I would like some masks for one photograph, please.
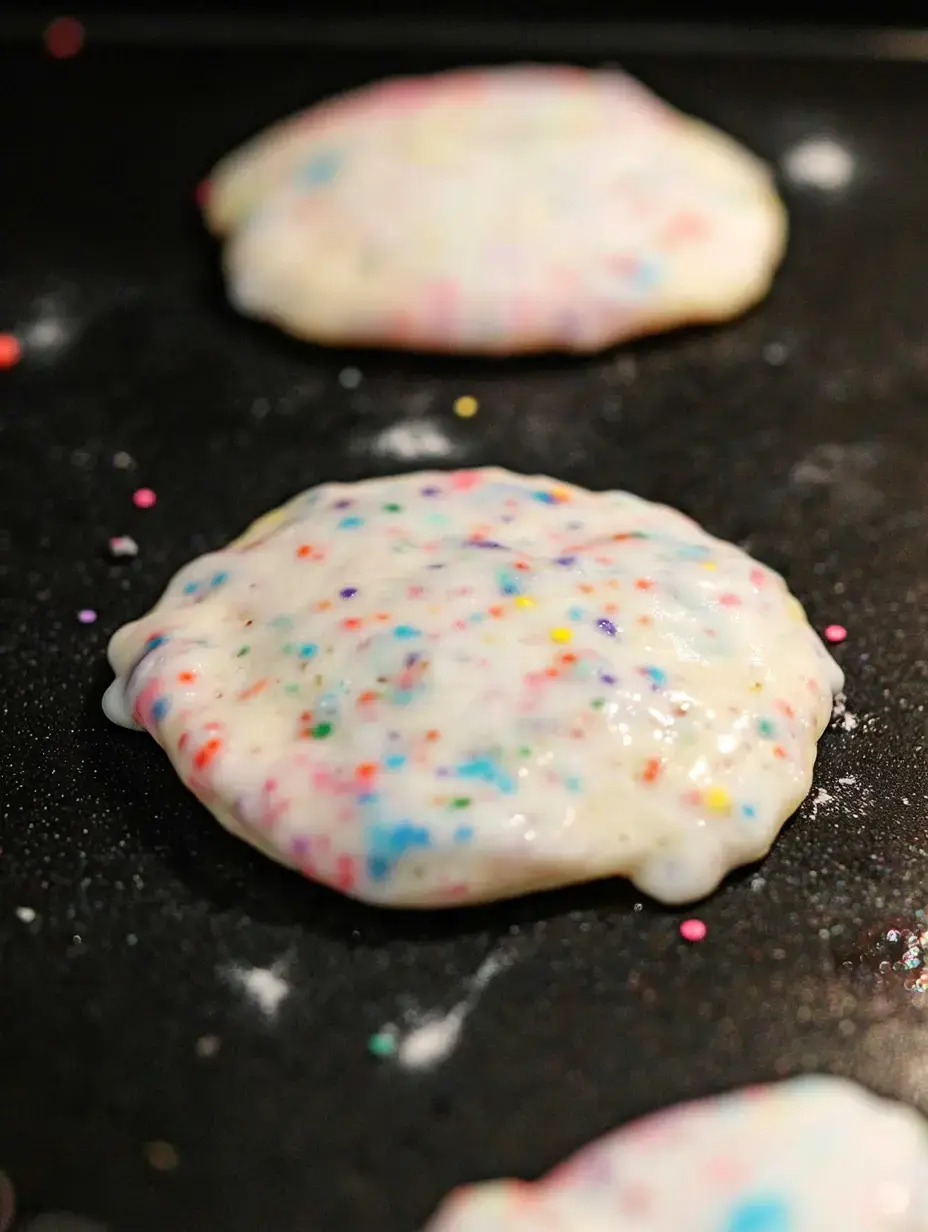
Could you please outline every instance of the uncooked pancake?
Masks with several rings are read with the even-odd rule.
[[[638,1121],[590,1145],[536,1184],[507,1180],[475,1185],[452,1193],[425,1232],[707,1232],[920,1232],[928,1231],[928,1127],[916,1111],[874,1095],[846,1079],[806,1077],[679,1106]]]
[[[616,71],[524,65],[385,81],[327,101],[262,133],[219,163],[202,189],[206,220],[226,240],[225,263],[230,300],[243,312],[272,322],[297,336],[324,343],[378,345],[440,351],[504,354],[544,350],[593,351],[632,337],[686,324],[725,320],[763,297],[785,248],[786,218],[766,166],[727,136],[674,110],[629,76]]]
[[[182,568],[150,614],[116,632],[108,651],[116,676],[105,703],[111,717],[145,727],[166,750],[183,780],[224,825],[274,858],[347,893],[377,903],[425,908],[492,899],[620,873],[666,903],[682,903],[709,893],[730,869],[761,857],[809,789],[817,745],[843,678],[779,576],[671,509],[619,492],[594,493],[552,480],[489,468],[318,486],[256,523],[241,539]]]

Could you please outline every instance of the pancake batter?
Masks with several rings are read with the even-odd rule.
[[[672,510],[621,492],[594,493],[552,480],[489,468],[318,486],[254,524],[241,539],[182,568],[150,614],[116,632],[108,652],[117,677],[104,703],[111,718],[146,728],[165,749],[185,783],[224,825],[272,857],[348,894],[385,905],[431,907],[493,899],[620,873],[667,904],[707,895],[730,869],[761,857],[809,789],[817,744],[843,678],[779,576]]]

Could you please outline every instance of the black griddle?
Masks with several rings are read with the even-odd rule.
[[[408,43],[276,24],[264,38],[210,36],[205,24],[120,22],[88,24],[88,45],[74,60],[50,61],[28,21],[11,24],[0,46],[0,85],[7,103],[0,139],[0,328],[25,331],[24,361],[0,380],[0,1166],[16,1184],[22,1227],[39,1212],[71,1210],[118,1232],[414,1232],[455,1183],[504,1174],[535,1176],[602,1131],[657,1107],[742,1084],[820,1070],[846,1075],[928,1109],[928,996],[908,989],[883,934],[928,903],[928,550],[928,64],[875,59],[877,45],[785,42],[794,55],[741,54],[737,31],[683,55],[678,31],[666,41],[560,27],[564,50],[529,24],[498,42],[454,36]],[[707,901],[685,912],[665,910],[616,880],[484,908],[421,915],[366,909],[280,869],[225,833],[180,785],[152,740],[111,727],[100,713],[107,635],[151,605],[174,570],[303,487],[434,463],[383,454],[383,430],[416,419],[439,424],[455,451],[438,465],[494,463],[672,503],[784,573],[818,627],[843,623],[849,719],[840,716],[823,739],[814,791],[762,864],[734,875]],[[393,73],[561,54],[587,63],[619,62],[678,105],[732,133],[774,163],[805,136],[830,136],[854,153],[856,176],[842,192],[782,184],[793,226],[789,255],[768,301],[734,324],[667,336],[591,358],[485,362],[312,349],[237,317],[223,304],[215,252],[196,219],[192,189],[217,157],[268,122],[331,92]],[[368,1037],[410,1008],[448,1010],[487,954],[503,943],[512,962],[488,987],[444,1065],[414,1073],[369,1055]],[[268,1018],[228,972],[277,964],[292,990]],[[110,562],[107,538],[127,532],[142,548],[136,561]],[[688,914],[708,923],[707,939],[687,945],[677,931]],[[459,421],[450,406],[464,392],[480,398],[477,417]],[[158,492],[153,510],[135,510],[130,494],[141,485]],[[355,390],[338,379],[350,366],[364,373]]]

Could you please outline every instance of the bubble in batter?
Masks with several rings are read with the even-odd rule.
[[[878,1097],[851,1082],[825,1076],[803,1078],[684,1105],[646,1117],[586,1147],[539,1182],[498,1181],[462,1188],[447,1199],[425,1232],[683,1232],[923,1232],[928,1228],[928,1127],[915,1111]]]
[[[709,893],[730,869],[761,857],[809,789],[817,745],[843,678],[779,576],[677,512],[621,492],[594,493],[552,480],[489,468],[318,486],[256,523],[237,541],[182,568],[151,613],[116,633],[108,651],[116,676],[105,703],[110,718],[146,728],[165,749],[183,780],[229,830],[307,876],[375,904],[428,907],[489,900],[620,873],[666,903],[684,903]]]

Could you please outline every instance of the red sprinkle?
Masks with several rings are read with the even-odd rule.
[[[708,929],[706,924],[702,920],[695,918],[690,918],[681,923],[679,931],[681,936],[686,940],[692,942],[698,942],[702,940],[706,937]]]
[[[0,369],[8,369],[13,367],[20,361],[22,352],[20,342],[13,333],[0,333]]]
[[[150,508],[155,505],[157,498],[156,494],[151,488],[139,488],[133,493],[132,498],[134,504],[137,508],[144,509]]]
[[[74,17],[62,16],[52,21],[46,28],[44,35],[44,42],[48,54],[56,59],[66,59],[77,55],[83,47],[86,33],[81,22]]]
[[[847,637],[847,630],[843,625],[837,624],[830,624],[825,628],[824,633],[825,639],[830,643],[839,643],[844,641]]]

